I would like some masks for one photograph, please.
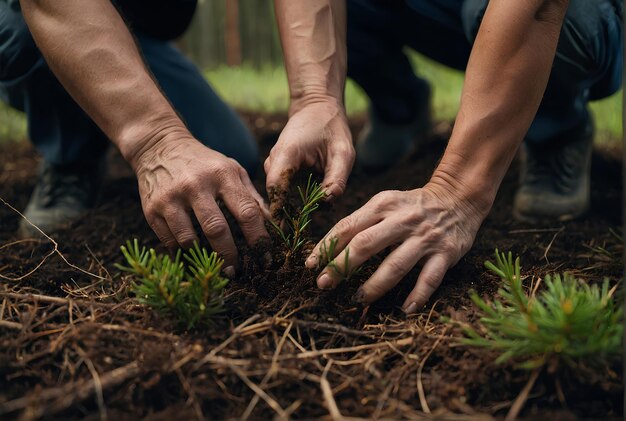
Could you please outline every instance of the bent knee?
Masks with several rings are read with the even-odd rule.
[[[0,3],[0,81],[9,81],[17,79],[29,73],[34,66],[38,63],[41,58],[39,51],[21,14],[19,11],[5,3]]]

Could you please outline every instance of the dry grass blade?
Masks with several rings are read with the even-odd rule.
[[[239,368],[233,365],[229,365],[229,367],[247,386],[257,394],[275,411],[277,415],[280,420],[287,420],[289,417],[285,411],[276,401],[257,385],[249,379],[243,371]]]
[[[518,395],[510,409],[505,418],[505,421],[515,421],[527,400],[532,389],[543,367],[539,367],[533,371],[529,379],[520,394]]]
[[[138,375],[140,371],[138,361],[134,361],[126,365],[118,368],[106,373],[99,377],[99,384],[97,385],[95,380],[83,381],[68,384],[62,387],[45,389],[33,395],[20,398],[0,404],[0,415],[8,414],[29,408],[29,414],[34,418],[38,418],[44,415],[51,416],[62,411],[87,399],[97,392],[98,389],[105,390],[120,384]]]
[[[327,378],[328,373],[333,364],[333,360],[331,358],[326,365],[320,380],[320,385],[324,398],[327,407],[332,420],[335,421],[343,421],[344,418],[339,409],[336,402],[332,389],[329,382]]]
[[[25,274],[18,277],[10,277],[0,274],[0,279],[2,279],[14,282],[18,282],[30,276],[41,268],[42,265],[46,262],[48,258],[55,254],[57,254],[67,266],[91,277],[101,280],[110,280],[83,269],[69,262],[63,254],[59,251],[57,242],[29,220],[22,213],[7,202],[0,196],[0,202],[16,213],[40,233],[53,245],[53,249],[43,257],[41,261],[32,269]]]

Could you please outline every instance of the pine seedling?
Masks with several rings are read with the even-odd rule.
[[[140,303],[147,305],[166,315],[173,317],[189,329],[198,324],[210,324],[214,316],[223,311],[223,289],[229,281],[220,275],[223,260],[214,252],[209,253],[194,242],[194,247],[182,255],[187,264],[181,259],[181,251],[178,250],[173,260],[167,255],[157,254],[154,249],[140,248],[136,238],[133,242],[127,241],[126,245],[121,246],[121,250],[129,266],[116,265],[117,269],[133,274],[132,289]]]
[[[361,271],[361,267],[350,268],[349,261],[349,255],[350,251],[348,247],[345,249],[343,269],[339,268],[334,257],[338,239],[336,236],[322,242],[320,246],[320,255],[322,264],[331,268],[335,273],[341,277],[343,281],[348,281],[355,275]]]
[[[299,195],[303,206],[295,212],[295,216],[289,213],[284,206],[282,209],[285,217],[286,229],[281,228],[278,224],[271,222],[273,226],[287,250],[287,257],[296,253],[304,244],[306,240],[304,234],[311,221],[311,215],[319,206],[319,202],[325,197],[325,193],[319,183],[314,182],[310,173],[305,190],[298,186]]]
[[[465,344],[492,349],[501,353],[495,362],[501,363],[511,360],[519,362],[521,367],[529,369],[541,367],[549,362],[562,362],[573,367],[582,362],[592,365],[605,363],[621,356],[623,331],[622,310],[613,297],[617,287],[609,288],[609,282],[606,278],[601,285],[590,285],[568,273],[544,276],[545,287],[539,292],[529,294],[525,291],[520,273],[519,256],[514,262],[510,251],[507,255],[496,250],[496,263],[486,262],[485,266],[503,280],[503,286],[498,292],[499,299],[489,303],[472,291],[471,299],[482,313],[479,332],[468,326],[462,326],[466,337],[461,342]]]

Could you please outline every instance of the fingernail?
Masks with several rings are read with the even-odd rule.
[[[330,201],[333,200],[334,196],[332,193],[327,193],[324,198],[326,201]]]
[[[365,298],[365,294],[362,288],[359,288],[352,298],[352,301],[357,304],[364,305],[368,304]]]
[[[318,278],[317,283],[319,288],[322,289],[331,289],[333,286],[332,280],[328,274],[324,273]]]
[[[223,271],[224,275],[228,278],[234,278],[236,274],[236,272],[234,266],[229,266],[223,269]]]
[[[406,314],[413,314],[417,312],[418,308],[418,307],[417,303],[413,302],[409,304],[404,310]]]
[[[311,254],[307,259],[305,262],[305,266],[310,269],[317,267],[317,257],[315,254]]]

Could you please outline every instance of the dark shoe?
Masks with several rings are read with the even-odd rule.
[[[420,98],[415,121],[402,125],[387,124],[379,119],[370,106],[369,119],[359,136],[356,143],[356,159],[358,164],[369,170],[384,170],[398,163],[404,158],[410,156],[417,146],[416,141],[425,138],[432,126],[430,111],[431,89],[427,82],[423,80],[423,94]]]
[[[521,185],[516,194],[514,201],[513,216],[520,221],[535,222],[545,219],[564,221],[572,219],[582,215],[588,210],[590,199],[590,171],[593,142],[594,128],[592,120],[590,116],[583,124],[541,144],[523,143],[524,158],[521,174]]]
[[[89,209],[95,205],[102,183],[104,171],[104,160],[91,167],[81,169],[57,166],[44,162],[41,168],[38,182],[24,213],[25,217],[45,233],[48,234],[78,219]],[[21,219],[18,233],[22,238],[31,237],[40,237],[41,233],[24,219]]]

